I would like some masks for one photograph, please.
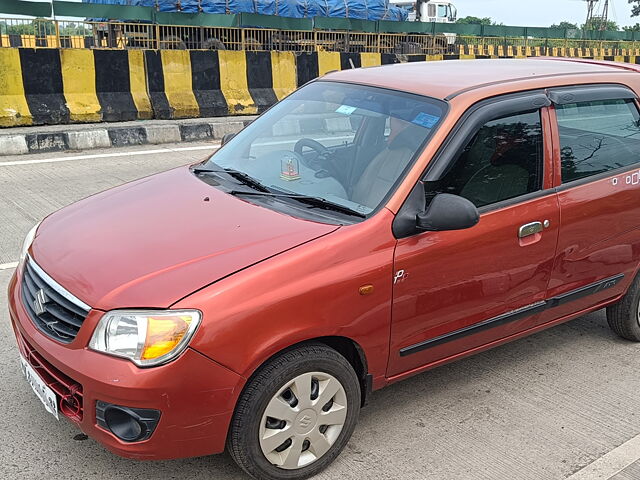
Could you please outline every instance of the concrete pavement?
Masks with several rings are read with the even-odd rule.
[[[102,123],[47,125],[0,129],[0,154],[7,155],[73,150],[93,149],[151,144],[168,144],[178,142],[188,142],[214,140],[221,140],[225,134],[238,132],[257,117],[253,116],[235,116],[232,117],[198,118],[175,120],[155,120]]]
[[[640,457],[640,345],[618,339],[608,328],[602,310],[519,341],[412,378],[375,393],[363,412],[354,436],[335,464],[317,478],[322,480],[341,479],[534,480],[554,480],[637,479],[640,465],[634,462]],[[67,420],[57,421],[45,411],[21,375],[17,350],[9,323],[5,294],[0,294],[0,362],[4,379],[0,384],[0,468],[2,479],[37,479],[74,476],[90,479],[117,478],[182,478],[227,480],[246,478],[227,455],[167,462],[138,462],[115,457],[92,440],[84,438]],[[100,157],[100,153],[113,154],[114,150],[0,157],[0,265],[0,292],[5,292],[23,237],[33,223],[59,207],[103,189],[156,172],[202,159],[214,148],[211,144],[187,144],[201,150],[177,150],[186,144],[152,148],[162,152],[148,153],[150,146],[117,150],[137,155]],[[65,161],[32,163],[48,159]]]
[[[218,143],[206,142],[130,147],[123,149],[99,149],[86,152],[35,154],[0,157],[0,246],[0,263],[12,262],[18,258],[23,237],[35,223],[54,211],[68,204],[95,193],[132,180],[174,167],[203,160],[217,148]]]

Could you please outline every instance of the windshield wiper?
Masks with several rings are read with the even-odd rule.
[[[195,174],[212,173],[225,173],[240,181],[243,184],[253,188],[253,189],[263,193],[269,193],[270,189],[253,177],[246,173],[241,171],[230,168],[216,169],[201,168],[197,167],[192,169]]]
[[[297,194],[278,193],[270,192],[257,192],[233,190],[227,193],[234,195],[263,196],[278,198],[287,198],[296,200],[314,207],[322,208],[335,211],[362,218],[366,218],[366,215],[348,207],[325,199],[321,197],[312,196]]]
[[[366,215],[348,207],[325,199],[321,197],[311,196],[298,194],[278,193],[273,191],[253,177],[244,172],[230,168],[214,169],[196,167],[191,170],[196,174],[219,173],[225,173],[241,181],[242,184],[252,187],[255,191],[233,190],[227,192],[233,195],[265,196],[277,198],[290,198],[315,207],[331,210],[366,219]]]

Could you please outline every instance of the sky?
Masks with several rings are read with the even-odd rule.
[[[459,18],[467,16],[490,17],[499,23],[516,26],[534,26],[547,27],[565,20],[572,23],[583,24],[586,18],[587,4],[584,0],[451,0],[457,8]],[[610,0],[609,17],[621,26],[632,25],[640,21],[640,17],[631,18],[631,6],[627,0]]]

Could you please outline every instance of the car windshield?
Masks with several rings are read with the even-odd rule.
[[[446,103],[431,98],[376,88],[335,82],[318,81],[301,88],[261,116],[216,152],[202,168],[224,170],[244,179],[243,191],[233,191],[238,195],[269,196],[277,200],[301,200],[303,196],[323,201],[325,205],[342,206],[342,215],[351,211],[358,216],[367,216],[379,207],[393,190],[440,121],[446,109]],[[258,191],[246,192],[248,186]]]

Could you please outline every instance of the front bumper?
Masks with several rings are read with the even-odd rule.
[[[43,335],[33,324],[21,303],[19,270],[9,282],[9,314],[21,353],[36,367],[39,362],[43,378],[48,383],[55,383],[55,390],[66,392],[71,389],[80,403],[80,410],[71,407],[58,396],[60,411],[84,432],[118,455],[130,458],[155,460],[199,456],[219,453],[224,450],[227,432],[235,403],[244,382],[240,376],[199,353],[189,348],[176,360],[163,366],[142,369],[127,360],[109,356],[87,349],[87,343],[103,311],[91,310],[77,336],[70,344],[64,345]],[[160,420],[151,437],[144,441],[129,443],[120,440],[110,432],[98,426],[96,422],[96,401],[138,408],[161,410]]]

